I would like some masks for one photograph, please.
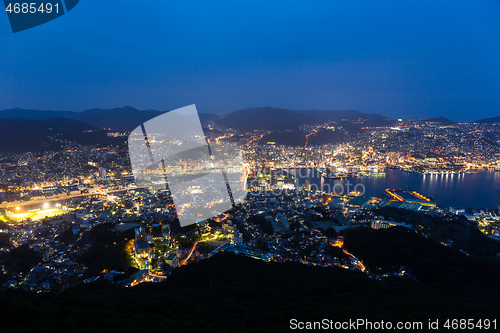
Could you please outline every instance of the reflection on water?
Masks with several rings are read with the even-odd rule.
[[[500,172],[481,170],[476,173],[444,174],[426,175],[415,173],[409,173],[399,170],[387,169],[385,177],[370,177],[339,179],[324,179],[316,172],[312,169],[299,169],[296,173],[298,180],[298,185],[303,185],[306,180],[325,190],[329,188],[334,188],[335,184],[340,184],[345,187],[349,183],[352,190],[356,184],[363,184],[366,190],[365,195],[370,196],[381,196],[384,191],[388,188],[397,189],[411,189],[428,196],[434,197],[436,201],[440,206],[447,207],[451,206],[458,207],[469,207],[496,208],[500,203]]]

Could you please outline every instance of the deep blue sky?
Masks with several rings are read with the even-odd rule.
[[[365,112],[380,113],[393,118],[425,117],[443,115],[457,121],[500,116],[500,4],[499,0],[471,1],[386,1],[264,0],[243,1],[191,0],[111,1],[81,0],[75,9],[58,19],[25,32],[12,35],[6,13],[0,13],[0,109],[13,107],[80,111],[94,107],[109,108],[128,105],[141,109],[169,110],[195,103],[199,111],[224,113],[254,106],[273,106],[294,109],[354,109]]]

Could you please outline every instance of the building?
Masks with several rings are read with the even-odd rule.
[[[134,252],[137,258],[149,258],[153,253],[154,248],[150,247],[149,243],[145,241],[134,241]]]
[[[234,233],[235,229],[235,227],[233,226],[231,226],[227,224],[223,224],[222,227],[222,234],[224,235],[228,235]]]
[[[176,253],[170,253],[165,259],[165,263],[175,268],[180,266],[180,263],[179,258]]]
[[[144,228],[140,227],[134,229],[135,235],[135,240],[133,244],[134,246],[134,251],[135,255],[139,258],[149,258],[149,256],[153,254],[154,250],[149,244],[148,240],[148,236],[145,231]]]
[[[285,230],[290,230],[290,225],[288,221],[281,213],[278,213],[276,217],[279,223],[282,225]]]
[[[102,180],[106,180],[106,169],[104,167],[100,167],[99,170],[99,178]]]
[[[310,191],[311,186],[310,185],[310,181],[308,180],[306,180],[304,186],[303,184],[303,189],[306,191]]]
[[[134,229],[135,233],[135,240],[136,242],[141,241],[146,241],[147,243],[147,235],[145,229],[141,227],[139,227]]]
[[[398,226],[404,227],[410,229],[412,228],[412,225],[407,223],[402,222],[402,223],[390,221],[380,220],[374,220],[373,222],[372,220],[371,227],[374,229],[387,229],[391,227]]]
[[[134,241],[134,252],[137,257],[142,258],[149,258],[149,257],[153,252],[153,248],[151,248],[147,242],[143,241]]]
[[[450,207],[449,210],[450,213],[458,215],[460,214],[464,214],[465,213],[465,209],[461,208]]]
[[[243,236],[238,230],[234,230],[232,242],[232,244],[242,244],[243,242]]]
[[[170,225],[166,224],[164,224],[161,226],[162,240],[165,242],[169,243],[170,241]]]

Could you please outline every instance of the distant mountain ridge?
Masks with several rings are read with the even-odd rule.
[[[206,127],[209,123],[235,129],[242,132],[248,132],[256,130],[269,130],[274,131],[295,130],[302,125],[312,125],[322,124],[329,121],[336,122],[350,121],[360,128],[365,127],[392,126],[396,122],[380,114],[366,113],[354,110],[319,110],[315,109],[305,110],[292,110],[267,106],[248,108],[222,115],[211,113],[199,113],[202,125]],[[141,111],[129,106],[110,109],[103,109],[97,108],[86,110],[82,112],[68,111],[35,110],[15,108],[0,111],[0,119],[12,119],[16,118],[33,120],[64,119],[80,121],[101,129],[126,132],[131,131],[139,125],[168,111],[147,110]],[[422,119],[428,121],[439,122],[445,125],[450,125],[456,123],[451,120],[442,116]],[[500,122],[500,117],[482,119],[476,122]]]
[[[500,116],[497,117],[487,118],[475,121],[473,122],[476,123],[495,123],[500,122]]]
[[[389,124],[390,119],[379,114],[370,114],[352,110],[327,111],[317,110],[303,110],[295,111],[267,106],[262,108],[253,108],[236,111],[222,117],[215,123],[240,130],[246,132],[254,130],[293,130],[302,125],[312,125],[321,124],[330,121],[340,122],[344,120],[356,121],[361,120],[368,122],[375,121]]]
[[[140,111],[132,107],[126,106],[121,108],[115,108],[107,110],[103,109],[92,109],[81,112],[69,111],[26,110],[17,108],[4,110],[0,110],[0,118],[7,119],[17,118],[35,120],[41,120],[53,118],[64,118],[78,120],[102,129],[109,129],[119,131],[131,131],[138,125],[167,111],[154,111],[152,110]]]
[[[316,110],[305,110],[295,111],[267,106],[240,110],[224,115],[205,113],[200,113],[200,119],[203,125],[212,123],[244,131],[263,130],[283,130],[294,129],[301,125],[313,125],[330,121],[354,120],[363,119],[370,121],[387,122],[389,118],[376,114],[363,113],[359,111],[351,110],[328,111]],[[106,109],[90,109],[82,112],[66,111],[31,110],[17,108],[4,110],[0,110],[0,118],[7,119],[17,118],[35,120],[41,120],[53,118],[62,118],[78,120],[99,128],[118,131],[131,131],[139,125],[168,111],[145,110],[141,111],[129,106],[120,108]]]
[[[16,108],[4,110],[0,110],[0,152],[12,152],[54,150],[60,148],[60,143],[53,138],[62,139],[87,144],[108,144],[113,140],[107,136],[106,131],[130,132],[139,125],[168,111],[145,110],[141,111],[129,106],[119,108],[107,109],[94,108],[82,112],[68,111],[34,110]],[[332,122],[335,128],[341,129],[341,132],[319,131],[310,137],[308,144],[313,145],[342,142],[347,135],[360,132],[364,128],[386,126],[392,126],[397,122],[379,114],[364,113],[356,110],[291,110],[267,106],[243,109],[222,115],[210,113],[199,113],[200,119],[203,126],[211,124],[234,129],[242,133],[257,131],[272,131],[261,140],[287,145],[305,145],[305,135],[310,128],[298,129],[302,126],[312,126]],[[455,123],[445,117],[425,118],[425,120],[439,122],[446,125]]]
[[[16,108],[0,110],[0,119],[12,119],[16,118],[23,119],[40,120],[52,118],[64,118],[79,119],[75,114],[79,112],[67,111],[61,111],[39,110],[24,109]]]

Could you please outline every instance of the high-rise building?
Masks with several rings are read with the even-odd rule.
[[[310,184],[309,180],[306,180],[304,186],[304,190],[309,191],[310,191]]]
[[[100,167],[99,170],[99,178],[102,180],[106,180],[106,169],[104,167]]]
[[[163,241],[169,242],[170,240],[170,225],[166,224],[163,224],[161,227]]]

